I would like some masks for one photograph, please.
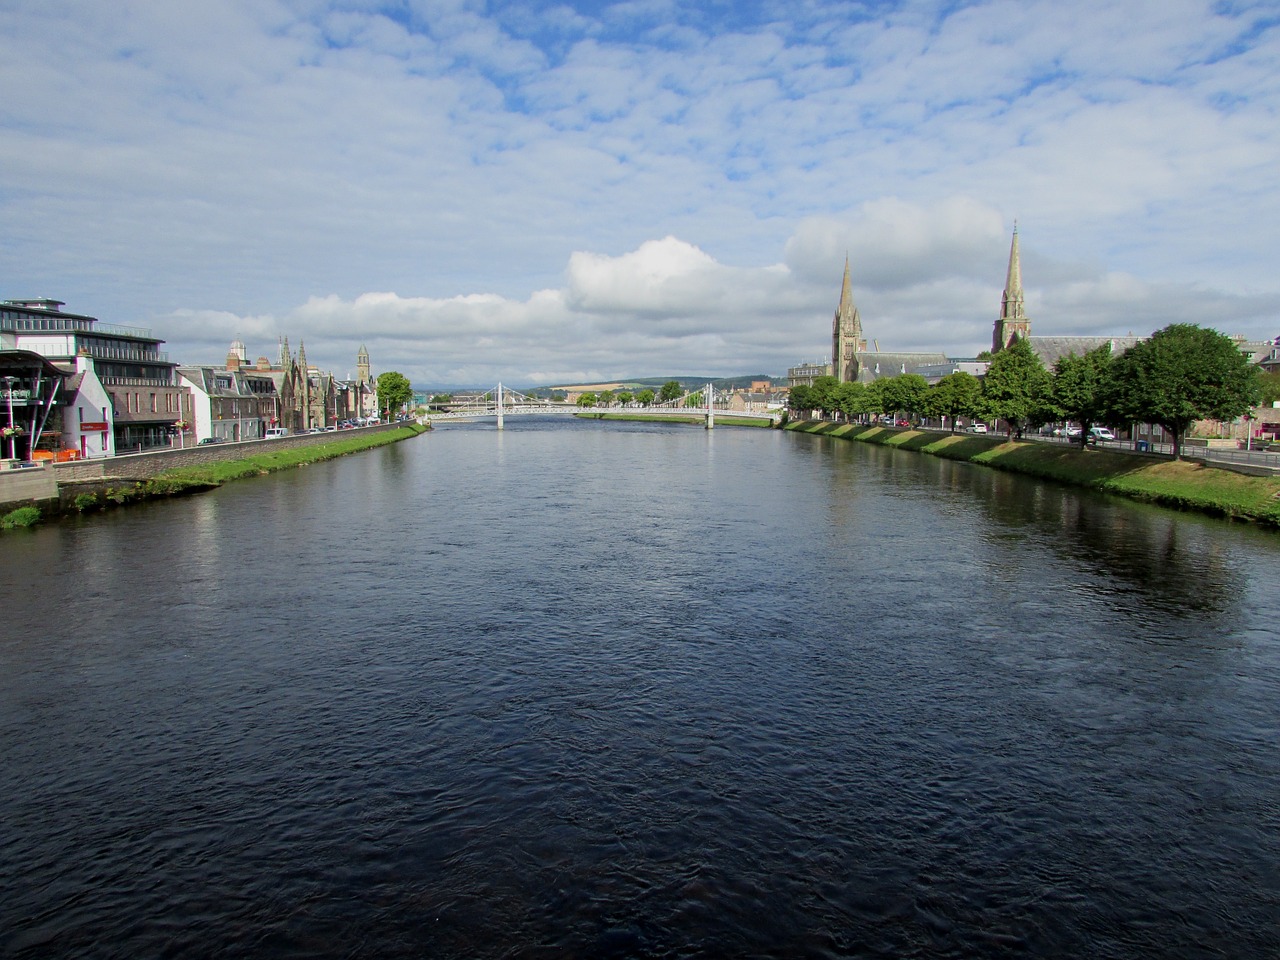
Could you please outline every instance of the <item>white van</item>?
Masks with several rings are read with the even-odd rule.
[[[1107,427],[1091,427],[1089,432],[1091,441],[1095,443],[1099,441],[1116,441],[1115,435]]]
[[[285,428],[270,428],[266,430],[263,439],[271,439],[284,437],[288,435],[289,431]]]

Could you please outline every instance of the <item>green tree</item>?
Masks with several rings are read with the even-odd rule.
[[[646,407],[652,405],[655,400],[655,394],[653,390],[647,388],[640,391],[636,397],[636,401],[642,406]]]
[[[1173,438],[1174,458],[1181,459],[1182,442],[1189,427],[1200,419],[1233,420],[1257,405],[1261,394],[1258,369],[1243,355],[1230,338],[1214,330],[1191,324],[1170,324],[1113,361],[1108,408],[1116,422],[1140,422],[1160,424]]]
[[[377,379],[377,396],[380,409],[386,413],[387,419],[391,419],[394,414],[400,411],[402,406],[413,399],[413,389],[408,379],[401,373],[394,371],[388,371],[379,375]]]
[[[615,396],[612,390],[604,390],[598,396],[597,403],[601,406],[611,406],[614,402]]]
[[[840,383],[835,393],[835,404],[837,409],[846,419],[850,419],[864,412],[866,385],[857,381],[845,381]]]
[[[888,412],[885,402],[885,385],[887,380],[883,378],[873,381],[867,385],[862,397],[863,412],[870,415],[881,414]]]
[[[824,417],[832,415],[838,409],[837,392],[841,383],[836,377],[827,375],[815,378],[810,388],[810,397],[811,409],[819,410]]]
[[[975,376],[963,371],[957,371],[943,377],[929,389],[924,401],[925,411],[929,416],[949,419],[951,432],[955,432],[959,418],[973,416],[981,391],[981,382]]]
[[[796,414],[806,413],[814,409],[811,398],[811,386],[803,384],[798,384],[790,389],[787,402],[788,409]]]
[[[617,401],[621,406],[626,406],[632,403],[634,398],[631,392],[623,391],[617,394]]]
[[[1089,429],[1105,419],[1108,405],[1107,392],[1112,363],[1111,347],[1108,342],[1080,356],[1073,353],[1060,358],[1055,364],[1050,393],[1050,397],[1055,419],[1077,421],[1080,427],[1079,443],[1087,449]]]
[[[678,381],[674,380],[670,380],[662,385],[657,399],[661,402],[666,402],[675,400],[682,395],[683,389]]]
[[[928,384],[925,378],[918,374],[902,374],[882,380],[882,405],[887,413],[905,412],[916,416],[921,413],[928,388]]]
[[[580,395],[576,403],[579,407],[586,408],[595,406],[597,402],[596,394],[592,392],[587,392]]]
[[[684,405],[687,408],[699,407],[704,406],[705,402],[704,395],[700,390],[689,395],[685,400]]]
[[[1280,400],[1280,370],[1261,374],[1259,378],[1261,404],[1270,405]]]
[[[989,419],[1006,421],[1010,434],[1020,437],[1029,423],[1042,422],[1051,416],[1048,401],[1051,380],[1048,372],[1025,338],[1016,337],[1010,345],[995,354],[983,379],[981,395],[977,406],[980,414]]]

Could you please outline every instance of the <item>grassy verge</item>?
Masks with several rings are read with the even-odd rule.
[[[407,423],[399,428],[361,436],[344,436],[338,433],[332,441],[293,448],[259,452],[241,458],[170,470],[160,474],[145,483],[159,495],[169,495],[187,486],[210,487],[233,480],[325,460],[396,442],[425,432],[429,428],[415,423]]]
[[[145,480],[106,486],[79,494],[64,502],[63,512],[93,513],[105,509],[153,499],[191,494],[215,488],[229,481],[329,459],[392,443],[421,434],[431,428],[415,423],[407,423],[396,429],[358,435],[340,435],[329,441],[290,449],[266,450],[235,459],[169,470]],[[0,518],[0,529],[10,529],[17,526],[29,526],[40,519],[39,510],[23,508]]]
[[[661,415],[637,413],[579,413],[574,416],[589,419],[635,421],[643,422],[682,423],[701,425],[705,422],[705,414],[691,413],[687,415]],[[745,417],[735,417],[730,414],[716,413],[715,424],[729,426],[772,427],[771,421]]]
[[[1280,477],[1252,477],[1192,462],[1100,450],[1082,450],[1064,445],[1029,442],[1011,442],[999,437],[980,436],[803,421],[787,425],[789,430],[851,439],[921,452],[950,459],[976,463],[1031,476],[1107,492],[1157,504],[1280,527]]]

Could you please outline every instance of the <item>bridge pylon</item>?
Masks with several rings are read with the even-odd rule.
[[[714,384],[708,383],[704,390],[704,395],[706,403],[705,429],[709,430],[713,429],[715,425],[714,416]]]
[[[501,431],[504,429],[503,406],[503,386],[499,381],[494,394],[496,403],[497,425],[497,430]]]

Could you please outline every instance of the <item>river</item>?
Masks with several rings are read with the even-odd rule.
[[[0,955],[7,957],[1266,957],[1280,941],[1280,535],[1107,498],[908,452],[776,431],[509,417],[506,424],[445,425],[416,440],[191,496],[5,534],[0,541]]]

